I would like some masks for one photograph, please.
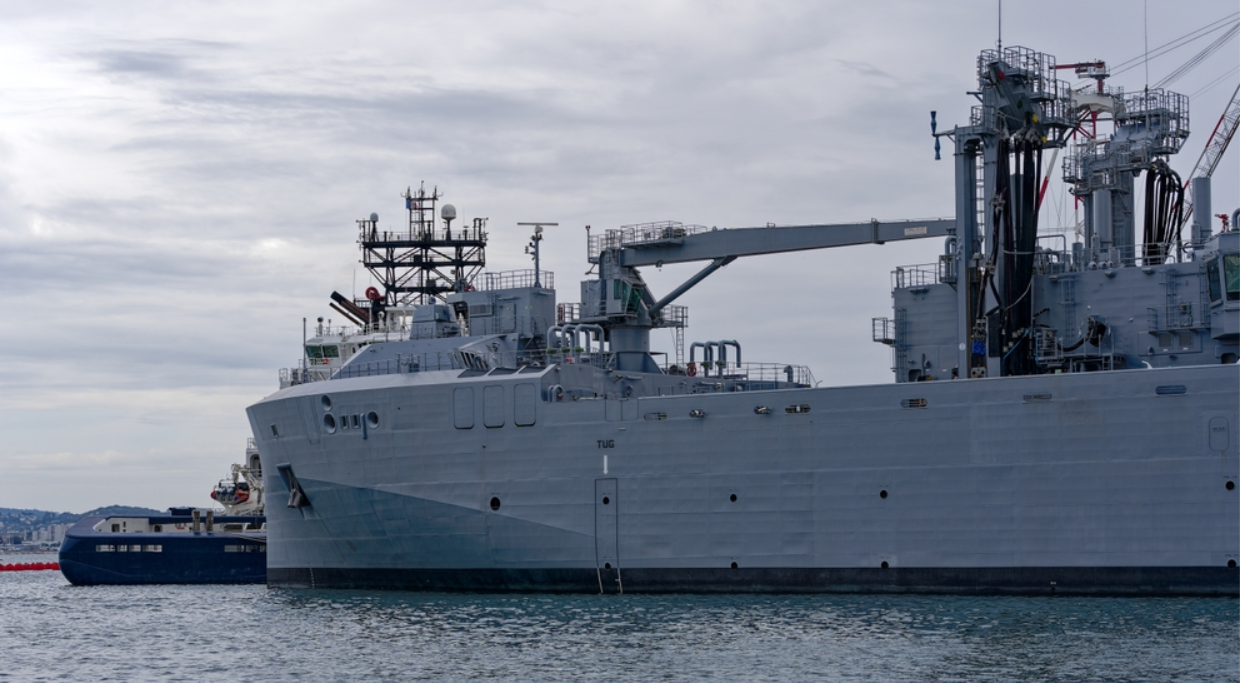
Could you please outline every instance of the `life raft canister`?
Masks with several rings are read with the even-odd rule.
[[[686,370],[688,376],[692,377],[696,376],[697,372],[696,364],[690,362],[687,366],[687,372]]]

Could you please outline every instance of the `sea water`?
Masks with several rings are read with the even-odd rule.
[[[56,571],[0,572],[0,681],[374,681],[459,680],[552,681],[568,680],[707,681],[1240,681],[1240,602],[1234,599],[1054,598],[841,595],[797,596],[439,594],[435,593],[269,589],[264,586],[183,586],[73,587]],[[48,557],[8,556],[1,561],[46,561]]]

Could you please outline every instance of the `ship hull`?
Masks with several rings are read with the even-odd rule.
[[[244,535],[200,532],[172,533],[112,533],[97,531],[93,527],[103,518],[94,517],[84,519],[67,531],[59,553],[59,563],[63,575],[74,585],[211,584],[251,584],[266,582],[265,532],[253,531]],[[169,524],[188,523],[187,518],[154,518]],[[221,524],[233,518],[220,517]],[[253,522],[256,518],[246,517],[245,522]]]
[[[690,394],[629,399],[521,404],[519,384],[533,384],[541,397],[556,380],[553,368],[538,374],[462,378],[458,373],[414,373],[321,382],[282,391],[248,409],[267,472],[282,472],[270,485],[268,579],[270,585],[465,590],[584,592],[881,592],[1016,594],[1240,595],[1239,366],[1223,365],[840,388]],[[321,420],[327,402],[336,414],[376,415],[374,427],[326,433]],[[283,506],[294,482],[309,504]]]

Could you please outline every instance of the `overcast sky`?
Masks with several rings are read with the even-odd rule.
[[[0,2],[0,289],[6,312],[0,343],[0,506],[82,511],[104,504],[205,505],[211,487],[241,455],[249,431],[244,408],[278,388],[277,372],[298,360],[303,317],[332,316],[327,295],[360,292],[370,283],[358,262],[354,220],[378,212],[382,228],[404,222],[401,191],[422,181],[439,187],[463,219],[490,218],[489,269],[530,268],[519,221],[550,221],[543,264],[556,273],[560,302],[576,301],[585,263],[585,230],[666,219],[724,227],[952,216],[951,155],[934,162],[928,112],[938,109],[940,127],[967,123],[977,53],[996,44],[996,0],[715,2]],[[892,382],[889,348],[871,341],[870,318],[890,314],[890,270],[937,259],[942,240],[743,259],[713,275],[677,302],[691,307],[687,340],[738,339],[748,360],[806,364],[825,385]],[[1118,65],[1144,52],[1143,3],[1135,0],[1052,0],[1004,7],[1003,41],[1054,54],[1060,63],[1099,59]],[[1187,175],[1239,79],[1240,53],[1235,39],[1169,88],[1192,97],[1192,135],[1172,167]],[[1152,49],[1238,11],[1235,0],[1149,1],[1147,42]],[[1240,152],[1233,145],[1214,177],[1215,213],[1240,207]],[[1218,32],[1149,63],[1149,83],[1157,83],[1205,47]],[[1044,229],[1064,229],[1077,220],[1061,186],[1054,186],[1043,214]],[[685,265],[645,273],[658,297],[701,267]],[[1140,65],[1110,80],[1131,91],[1147,84]],[[668,350],[671,335],[660,331],[653,342]]]

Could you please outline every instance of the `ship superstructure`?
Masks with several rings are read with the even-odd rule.
[[[1240,502],[1238,322],[1240,318],[1240,233],[1211,231],[1208,182],[1195,188],[1191,237],[1180,237],[1184,187],[1167,162],[1188,136],[1187,99],[1165,91],[1070,90],[1049,55],[1016,47],[983,51],[978,60],[978,104],[966,125],[932,133],[955,144],[956,218],[726,230],[663,221],[608,230],[589,239],[590,278],[581,283],[579,303],[557,304],[553,277],[538,262],[543,224],[530,224],[534,270],[481,274],[483,243],[459,246],[445,206],[442,229],[418,218],[422,242],[409,263],[447,254],[436,275],[398,276],[396,251],[366,262],[382,283],[367,299],[390,312],[412,281],[420,286],[405,327],[340,354],[330,371],[292,381],[247,411],[271,476],[269,580],[273,585],[551,591],[879,591],[1237,595],[1240,590]],[[923,238],[945,240],[937,263],[895,270],[893,317],[873,320],[873,339],[892,346],[895,384],[823,389],[804,366],[744,358],[739,338],[682,344],[688,316],[678,297],[739,257]],[[1045,150],[1066,150],[1065,177],[1085,208],[1081,235],[1038,233]],[[671,293],[651,292],[639,269],[688,261],[705,266]],[[650,331],[676,330],[674,358],[651,352]],[[373,214],[360,242],[366,255],[381,238]],[[1146,184],[1144,212],[1132,201],[1138,177]],[[1096,130],[1099,120],[1115,129],[1105,140]]]
[[[1179,151],[1189,132],[1187,97],[1168,91],[1104,89],[1105,63],[1071,65],[1100,83],[1096,91],[1074,92],[1055,78],[1056,64],[1051,56],[1017,47],[983,52],[978,61],[979,105],[973,108],[970,125],[935,134],[955,142],[958,226],[937,263],[898,269],[894,275],[894,317],[874,320],[874,339],[893,346],[897,382],[1235,363],[1237,358],[1236,233],[1213,234],[1208,180],[1200,182],[1190,235],[1180,235],[1185,184],[1169,167],[1168,157]],[[1063,174],[1084,211],[1079,235],[1037,232],[1038,214],[1044,188],[1042,151],[1068,146],[1067,132],[1082,133],[1068,154]],[[1144,207],[1134,206],[1136,179],[1144,178]],[[1114,126],[1109,137],[1096,133],[1099,113]]]

